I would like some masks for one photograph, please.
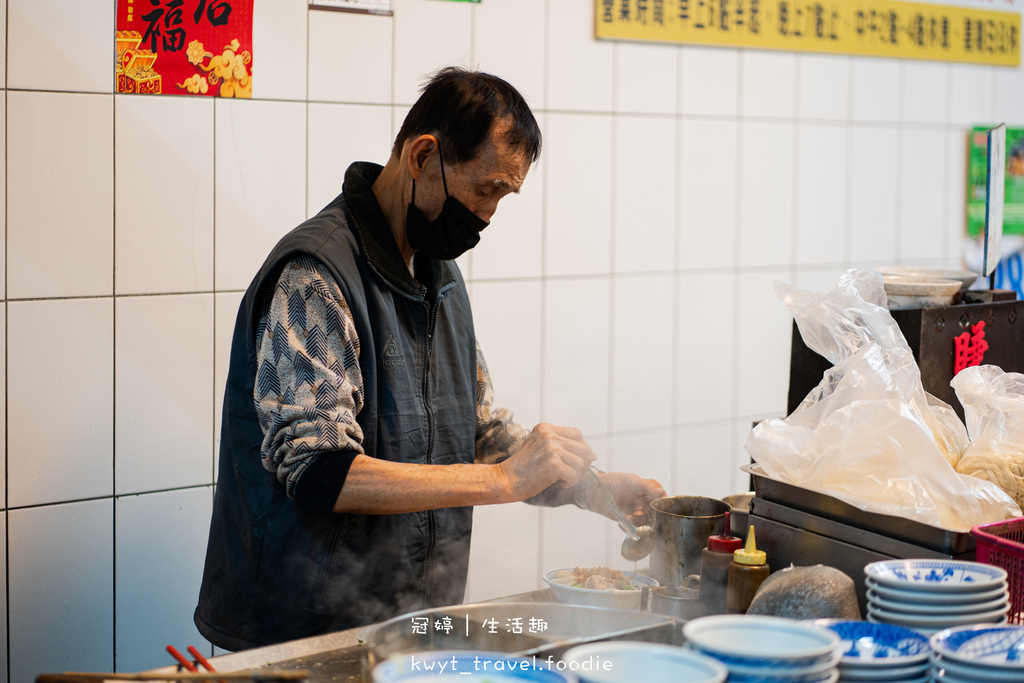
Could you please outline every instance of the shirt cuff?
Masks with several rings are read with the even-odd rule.
[[[307,512],[325,513],[332,512],[350,468],[358,453],[350,451],[336,451],[315,456],[296,482],[293,491],[293,499]]]

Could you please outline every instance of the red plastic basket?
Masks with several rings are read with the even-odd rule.
[[[1024,517],[1020,517],[972,527],[970,533],[976,540],[976,561],[1000,567],[1008,573],[1008,590],[1011,603],[1007,621],[1012,624],[1024,624]]]

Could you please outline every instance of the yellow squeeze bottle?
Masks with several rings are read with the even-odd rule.
[[[734,550],[733,558],[729,565],[726,601],[726,612],[732,614],[745,614],[762,582],[768,577],[770,570],[766,560],[766,553],[756,548],[754,525],[750,525],[745,548]]]

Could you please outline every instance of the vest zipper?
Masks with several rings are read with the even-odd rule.
[[[432,304],[428,304],[429,308],[425,367],[423,392],[427,417],[428,438],[426,458],[428,464],[432,464],[432,453],[434,442],[434,416],[431,399],[430,386],[430,379],[433,339],[437,315],[443,296],[440,292]],[[427,515],[428,529],[428,542],[424,572],[424,580],[427,590],[427,596],[428,604],[432,604],[432,570],[436,545],[436,522],[434,510],[429,510]]]

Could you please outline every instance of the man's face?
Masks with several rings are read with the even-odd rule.
[[[445,161],[444,176],[449,194],[457,199],[481,219],[489,222],[496,210],[498,202],[508,194],[518,193],[531,165],[526,152],[520,147],[511,147],[504,140],[504,133],[509,123],[499,121],[494,126],[489,137],[481,146],[476,157],[465,163],[453,165]],[[430,221],[439,215],[445,200],[444,186],[436,155],[424,170],[417,184],[416,203]],[[439,140],[442,158],[445,153],[445,140]]]

